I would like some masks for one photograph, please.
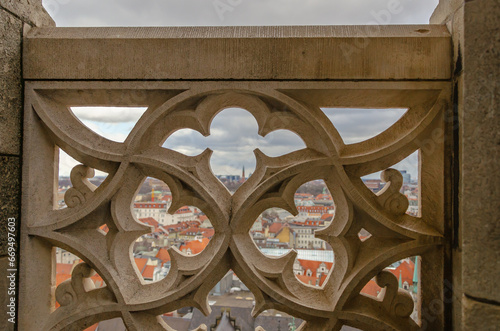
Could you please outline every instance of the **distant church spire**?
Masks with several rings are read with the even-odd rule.
[[[153,186],[152,191],[151,198],[152,202],[155,202],[154,192],[154,188]]]
[[[245,168],[243,164],[242,173],[242,181],[245,181]]]
[[[419,267],[418,260],[419,262],[419,257],[417,256],[415,259],[414,269],[413,282],[413,292],[416,293],[418,292],[419,271],[418,269]]]

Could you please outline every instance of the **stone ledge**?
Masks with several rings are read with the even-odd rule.
[[[24,66],[24,78],[36,80],[56,79],[61,80],[117,80],[138,79],[179,80],[183,79],[196,80],[231,79],[246,80],[335,80],[339,79],[374,80],[448,80],[451,76],[451,46],[450,35],[445,26],[419,25],[409,26],[326,26],[264,27],[184,27],[144,28],[42,28],[32,29],[25,38]]]

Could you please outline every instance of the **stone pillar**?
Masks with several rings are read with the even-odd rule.
[[[0,274],[0,314],[0,330],[14,330],[14,324],[8,321],[9,316],[6,310],[11,298],[15,298],[14,293],[18,292],[17,288],[9,293],[10,283],[6,275],[16,273],[7,269],[17,269],[18,255],[11,259],[16,263],[9,265],[9,231],[9,219],[15,224],[14,243],[17,247],[17,232],[20,216],[20,195],[21,168],[23,92],[22,71],[22,38],[24,33],[33,26],[51,26],[55,24],[43,8],[41,0],[0,0],[0,138]]]
[[[454,101],[455,111],[454,134],[454,203],[452,217],[452,290],[447,297],[453,297],[452,314],[453,330],[498,330],[500,323],[500,293],[498,280],[500,276],[500,186],[499,174],[500,154],[500,123],[498,109],[500,90],[498,86],[500,71],[500,2],[496,0],[441,0],[429,22],[436,24],[446,23],[451,32],[454,45]]]

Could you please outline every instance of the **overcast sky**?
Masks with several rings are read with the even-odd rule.
[[[439,0],[350,0],[346,1],[324,0],[43,0],[43,4],[59,26],[210,26],[233,25],[338,25],[361,24],[427,24],[430,17]],[[275,132],[264,138],[257,135],[257,123],[249,113],[243,110],[232,109],[224,111],[214,119],[210,137],[204,137],[190,130],[179,131],[169,138],[164,146],[189,155],[197,155],[208,147],[214,150],[211,162],[215,174],[241,174],[241,166],[245,166],[247,175],[254,170],[255,160],[252,152],[256,147],[272,157],[305,147],[299,136],[287,131]],[[405,112],[401,110],[360,110],[352,111],[325,110],[347,144],[367,139],[381,132],[397,120]],[[106,109],[89,109],[74,109],[75,114],[91,129],[111,140],[123,141],[145,109]],[[413,178],[417,177],[417,155],[413,154],[395,168],[408,170]],[[76,162],[62,153],[60,175],[67,175]]]
[[[241,174],[242,167],[245,166],[247,176],[255,169],[254,149],[259,148],[266,154],[270,156],[279,156],[305,147],[304,141],[294,133],[284,130],[275,131],[264,137],[259,136],[257,122],[251,114],[243,109],[232,108],[224,110],[215,117],[211,126],[211,136],[205,137],[195,131],[188,129],[179,130],[169,137],[163,146],[187,155],[192,156],[202,153],[204,149],[209,148],[214,151],[211,161],[212,170],[217,174]],[[368,139],[382,132],[395,122],[405,113],[406,109],[327,109],[322,109],[338,130],[346,144],[354,143]],[[88,127],[102,136],[114,141],[123,142],[137,121],[144,112],[146,108],[113,108],[91,107],[72,107],[74,114]],[[417,178],[417,154],[415,153],[399,164],[395,168],[409,171],[413,177]],[[62,153],[60,175],[68,175],[71,169],[77,163],[68,156]],[[370,178],[379,176],[375,175]]]
[[[58,26],[175,26],[208,25],[214,26],[221,25],[339,25],[362,24],[427,24],[430,16],[439,0],[43,0],[44,6],[55,20]]]

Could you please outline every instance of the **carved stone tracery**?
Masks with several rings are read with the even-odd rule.
[[[419,148],[415,141],[425,139],[430,131],[442,125],[442,115],[447,93],[443,86],[410,85],[403,91],[393,86],[365,85],[364,90],[377,89],[382,97],[372,102],[378,107],[406,106],[410,109],[399,121],[383,133],[364,142],[346,146],[334,126],[320,109],[323,101],[342,94],[343,85],[319,84],[315,92],[321,89],[325,99],[316,101],[298,96],[309,90],[286,85],[255,83],[192,83],[190,87],[161,85],[142,90],[141,96],[150,105],[124,143],[112,142],[99,136],[81,124],[68,109],[68,103],[60,96],[78,89],[93,96],[98,104],[109,95],[119,96],[131,92],[115,88],[86,89],[85,84],[72,87],[44,85],[31,87],[29,99],[32,111],[27,121],[39,118],[28,137],[44,136],[43,143],[58,146],[83,164],[72,169],[71,178],[74,187],[66,193],[65,199],[69,208],[62,210],[43,209],[24,229],[26,242],[34,239],[70,250],[86,262],[75,267],[72,278],[55,289],[55,297],[62,306],[40,321],[43,330],[62,330],[88,326],[100,320],[121,316],[128,330],[172,330],[157,316],[187,306],[193,306],[209,314],[208,293],[229,269],[233,269],[255,296],[254,316],[271,307],[306,320],[299,330],[338,330],[345,324],[368,330],[392,329],[413,330],[420,328],[409,316],[413,309],[413,300],[397,289],[397,279],[383,268],[405,257],[424,254],[442,245],[442,230],[436,225],[442,216],[423,207],[421,218],[405,215],[409,201],[399,192],[402,182],[401,173],[389,168]],[[315,233],[316,237],[326,241],[335,251],[335,264],[323,287],[319,288],[303,284],[293,275],[294,250],[278,259],[263,255],[249,237],[249,230],[258,215],[269,207],[280,207],[295,215],[294,193],[302,184],[315,179],[324,179],[336,205],[336,215],[330,226]],[[270,157],[255,149],[257,165],[253,174],[232,196],[210,171],[211,150],[192,157],[161,147],[166,138],[178,129],[191,128],[206,136],[210,134],[210,122],[222,109],[236,107],[248,110],[257,120],[260,136],[281,129],[293,131],[305,142],[306,148],[278,157]],[[151,230],[134,218],[130,207],[136,192],[144,179],[150,176],[162,180],[171,188],[173,196],[172,211],[183,205],[195,205],[207,215],[215,229],[215,234],[204,251],[194,256],[188,256],[170,247],[171,268],[166,278],[151,284],[145,283],[134,268],[130,248],[136,239]],[[381,178],[388,184],[378,195],[371,194],[359,177],[382,170]],[[383,289],[378,299],[362,295],[360,291],[373,276]],[[110,173],[98,188],[89,183],[94,168]],[[106,287],[94,290],[88,281],[94,269],[105,281]],[[371,234],[370,240],[360,242],[358,234],[362,228]],[[105,223],[110,231],[105,235],[96,230]],[[75,104],[90,102],[84,97],[76,97]],[[430,200],[442,194],[425,191]],[[389,101],[392,94],[398,102]],[[117,99],[107,100],[111,106]],[[409,98],[398,98],[398,93]]]

